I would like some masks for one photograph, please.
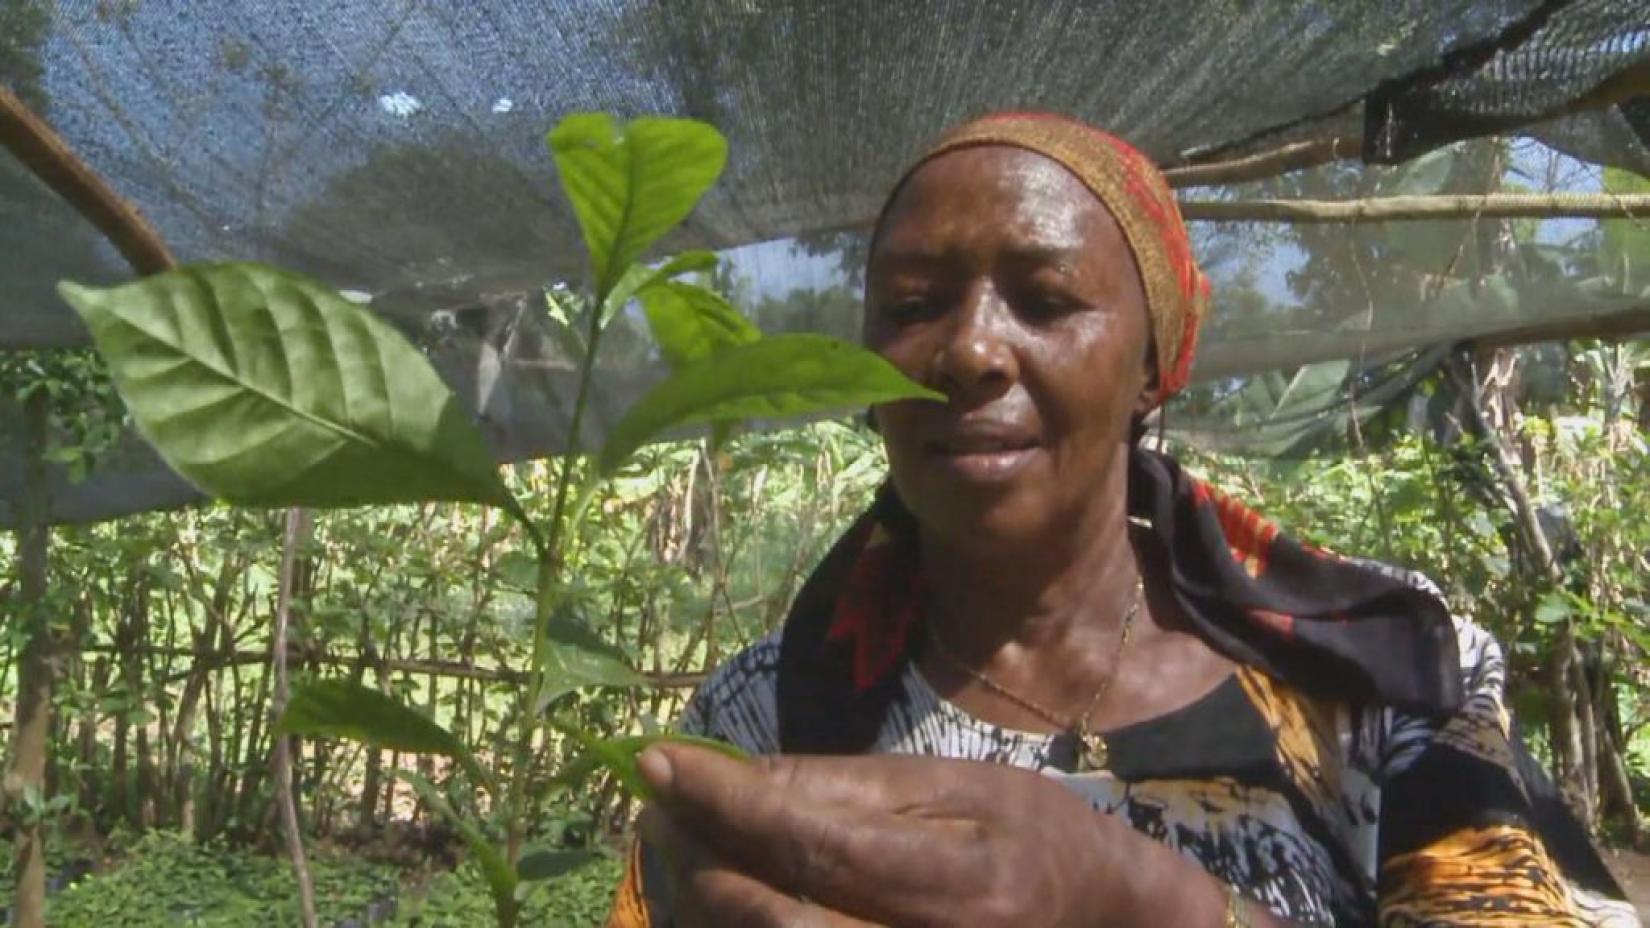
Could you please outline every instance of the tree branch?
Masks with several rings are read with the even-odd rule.
[[[1166,169],[1163,173],[1170,186],[1176,188],[1233,184],[1260,180],[1357,156],[1362,151],[1362,140],[1354,137],[1338,137],[1329,139],[1292,143],[1267,151],[1239,158],[1203,164],[1194,164]]]
[[[139,646],[120,649],[107,645],[91,645],[80,649],[81,653],[138,655],[152,657],[189,659],[209,671],[235,666],[246,666],[267,663],[270,659],[268,652],[243,650],[203,652],[188,648]],[[492,682],[518,684],[526,679],[526,674],[513,669],[477,666],[455,661],[392,658],[375,661],[374,665],[388,671],[418,675],[429,675]],[[697,687],[707,676],[703,673],[642,672],[651,687],[664,689]],[[295,643],[290,655],[292,662],[353,668],[359,656],[308,652]],[[168,684],[185,677],[185,673],[166,679]]]

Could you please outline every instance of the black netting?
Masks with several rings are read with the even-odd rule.
[[[1071,113],[1117,130],[1166,163],[1211,160],[1291,141],[1357,137],[1367,124],[1375,158],[1430,153],[1391,170],[1341,163],[1238,189],[1183,191],[1190,198],[1346,197],[1483,192],[1516,180],[1526,189],[1597,191],[1605,181],[1594,167],[1565,159],[1566,185],[1541,187],[1528,160],[1551,152],[1498,143],[1433,150],[1453,139],[1497,130],[1529,134],[1576,158],[1650,173],[1650,101],[1634,98],[1602,110],[1566,111],[1627,87],[1647,66],[1647,8],[1641,0],[1345,0],[1050,2],[1018,6],[957,0],[669,0],[419,2],[415,0],[0,0],[0,79],[47,117],[94,168],[140,207],[182,259],[259,259],[290,265],[357,292],[429,347],[446,376],[477,408],[502,459],[547,454],[565,446],[568,362],[538,288],[578,273],[581,247],[542,143],[543,130],[573,110],[680,114],[713,120],[731,140],[729,173],[667,250],[694,244],[729,249],[733,301],[765,328],[855,333],[863,225],[911,154],[947,124],[993,108],[1040,108]],[[1198,223],[1193,235],[1218,297],[1190,396],[1170,410],[1169,429],[1210,446],[1268,454],[1300,452],[1402,403],[1446,344],[1573,320],[1614,319],[1645,310],[1650,286],[1610,272],[1612,229],[1644,230],[1638,222],[1459,221],[1308,227]],[[82,345],[83,332],[52,289],[60,278],[110,282],[129,273],[92,228],[0,153],[0,348]],[[81,483],[59,471],[52,518],[81,522],[184,501],[192,494],[131,438]],[[640,333],[614,338],[599,380],[588,443],[659,373]],[[17,456],[0,451],[0,497],[16,494]]]
[[[1456,140],[1513,129],[1575,109],[1589,109],[1640,94],[1650,81],[1650,6],[1639,0],[1549,0],[1522,22],[1492,40],[1457,51],[1434,69],[1377,88],[1365,105],[1365,158],[1373,162],[1397,163]],[[1644,128],[1629,114],[1623,119],[1634,131]],[[1640,131],[1636,138],[1641,147],[1648,138]]]

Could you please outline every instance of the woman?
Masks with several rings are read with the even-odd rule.
[[[896,403],[872,410],[890,460],[891,483],[806,583],[783,629],[721,667],[690,703],[682,727],[769,757],[747,765],[679,745],[649,750],[641,764],[658,797],[614,911],[613,925],[911,925],[1638,924],[1597,857],[1508,732],[1500,649],[1478,628],[1450,617],[1432,587],[1406,572],[1309,549],[1138,443],[1143,416],[1185,385],[1207,294],[1169,188],[1142,155],[1107,134],[1059,117],[1008,113],[952,131],[899,182],[876,225],[868,271],[865,341],[910,376],[946,394],[948,403]]]

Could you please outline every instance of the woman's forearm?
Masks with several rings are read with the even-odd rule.
[[[1233,924],[1250,928],[1288,928],[1292,923],[1277,916],[1256,901],[1240,900],[1234,913],[1230,888],[1195,862],[1139,832],[1114,816],[1097,813],[1103,821],[1100,838],[1108,844],[1112,877],[1101,890],[1104,896],[1095,911],[1108,914],[1100,923],[1110,926],[1149,926],[1174,925],[1189,928],[1222,928]]]

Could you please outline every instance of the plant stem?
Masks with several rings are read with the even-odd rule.
[[[527,796],[532,762],[532,743],[542,709],[540,705],[545,683],[544,668],[549,656],[549,626],[558,604],[558,588],[562,563],[562,546],[566,543],[565,516],[574,473],[584,415],[587,406],[602,329],[602,310],[607,294],[604,289],[589,308],[589,324],[580,366],[580,377],[569,425],[566,450],[558,476],[553,509],[546,539],[538,554],[532,653],[527,698],[521,715],[507,806],[509,824],[506,857],[512,868],[518,860],[526,831]]]

